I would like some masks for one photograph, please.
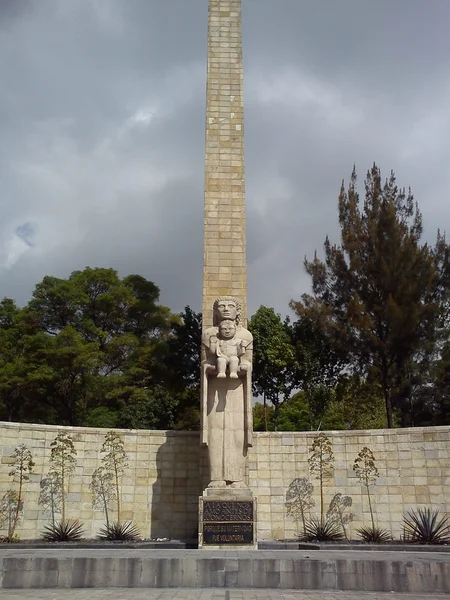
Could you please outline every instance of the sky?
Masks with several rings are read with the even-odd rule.
[[[122,276],[138,272],[161,288],[161,302],[176,311],[201,308],[207,11],[207,0],[0,0],[0,296],[14,297],[21,306],[29,300],[35,285],[46,275],[64,277],[87,266],[116,268]],[[375,161],[385,177],[394,169],[399,186],[410,186],[424,216],[425,238],[433,242],[438,228],[449,230],[448,191],[450,187],[450,2],[446,0],[319,0],[242,0],[243,24],[247,227],[248,297],[250,316],[262,303],[286,315],[290,301],[310,291],[310,281],[303,268],[303,259],[321,251],[326,234],[338,243],[337,198],[342,180],[348,181],[354,163],[362,186],[366,172]]]

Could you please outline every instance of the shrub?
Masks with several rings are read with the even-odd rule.
[[[366,542],[371,543],[385,543],[391,541],[392,539],[391,533],[387,530],[377,526],[367,526],[361,528],[357,530],[358,535]]]
[[[418,508],[419,509],[409,511],[403,518],[403,524],[405,541],[414,543],[429,544],[446,544],[450,542],[450,522],[449,517],[445,515],[439,518],[439,510],[428,508],[424,509]]]
[[[306,522],[306,530],[304,534],[300,534],[297,538],[301,541],[341,541],[344,539],[344,535],[337,523],[330,520],[317,519],[313,518]]]
[[[136,541],[140,539],[141,535],[136,525],[135,525],[131,521],[123,523],[117,522],[105,525],[99,532],[98,539],[108,541]]]
[[[50,524],[45,527],[42,536],[45,541],[54,542],[74,542],[83,538],[83,525],[77,520],[65,520],[54,524]]]

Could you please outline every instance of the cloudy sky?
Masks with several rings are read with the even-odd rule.
[[[140,273],[160,286],[162,302],[179,311],[187,304],[200,311],[201,299],[205,84],[206,66],[207,0],[0,0],[0,295],[14,297],[21,305],[27,302],[36,283],[46,274],[67,277],[71,271],[89,266],[114,266],[121,274]],[[450,187],[450,1],[443,0],[243,0],[248,241],[248,294],[250,315],[262,303],[286,314],[289,300],[310,289],[302,258],[321,248],[326,234],[338,241],[337,196],[342,178],[348,179],[354,162],[361,180],[374,160],[386,175],[393,168],[401,185],[411,186],[424,216],[426,237],[434,239],[436,228],[448,229],[448,191]]]

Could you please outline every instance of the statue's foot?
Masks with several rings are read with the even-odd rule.
[[[212,480],[207,487],[211,489],[212,488],[225,488],[226,486],[226,482],[222,480]]]
[[[222,378],[226,378],[226,373],[218,373],[217,376],[218,380],[220,377],[220,379]]]
[[[247,486],[244,481],[234,481],[236,482],[232,482],[229,487],[233,488],[237,488],[242,489],[247,488]]]
[[[233,379],[238,379],[238,374],[236,373],[230,373],[230,378]]]

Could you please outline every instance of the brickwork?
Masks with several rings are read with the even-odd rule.
[[[353,536],[358,528],[371,522],[366,490],[360,483],[352,468],[359,451],[366,445],[374,454],[380,477],[371,489],[373,506],[377,524],[390,530],[399,538],[401,531],[401,522],[404,511],[419,506],[432,506],[444,512],[450,512],[450,427],[354,431],[336,431],[328,434],[332,442],[335,459],[334,476],[325,483],[325,504],[326,508],[336,492],[352,496],[354,520],[349,529]],[[292,480],[298,477],[309,478],[308,463],[308,450],[312,444],[315,433],[259,433],[254,436],[254,446],[249,456],[249,485],[258,499],[258,539],[292,538],[301,526],[287,517],[284,504],[286,492]],[[313,497],[316,504],[310,513],[317,516],[319,512],[319,488],[317,480],[311,479],[315,489]]]
[[[325,486],[326,507],[335,493],[340,492],[352,496],[354,520],[349,529],[354,538],[358,526],[371,524],[365,489],[361,486],[352,469],[353,462],[362,447],[367,445],[374,453],[381,476],[372,491],[377,524],[389,529],[398,537],[401,532],[400,522],[404,511],[419,506],[432,506],[450,513],[450,427],[330,432],[335,458],[334,476]],[[198,498],[202,489],[198,470],[199,450],[198,433],[181,432],[118,430],[124,441],[129,464],[122,482],[123,519],[133,519],[145,537],[195,538],[197,528]],[[84,521],[86,536],[93,537],[105,521],[102,511],[93,509],[90,485],[92,473],[100,464],[100,449],[106,430],[90,428],[65,428],[41,425],[0,423],[0,500],[8,489],[14,486],[9,476],[14,448],[24,442],[32,451],[36,465],[30,482],[25,485],[24,517],[19,524],[18,533],[22,539],[37,538],[50,517],[39,504],[40,483],[49,471],[50,445],[59,431],[66,430],[72,435],[77,453],[77,468],[70,481],[66,516]],[[248,482],[258,501],[258,539],[292,538],[300,527],[285,515],[285,493],[295,477],[308,477],[308,449],[312,443],[315,433],[297,432],[293,433],[256,433],[249,454]],[[315,505],[310,514],[317,515],[319,508],[319,487],[313,479]],[[112,504],[112,519],[116,515]]]
[[[246,321],[246,259],[244,149],[242,44],[241,21],[241,0],[209,0],[207,83],[204,232],[203,309],[204,328],[212,325],[212,303],[219,295],[233,295],[242,302],[244,326]]]
[[[198,475],[199,447],[198,434],[186,432],[117,430],[123,440],[129,466],[121,480],[121,517],[123,521],[134,520],[145,538],[169,537],[182,538],[196,536],[199,488]],[[78,519],[83,522],[86,536],[92,538],[106,521],[103,511],[93,509],[90,487],[93,472],[100,464],[100,449],[107,430],[88,428],[72,428],[38,425],[0,423],[0,499],[8,489],[16,487],[8,475],[15,446],[25,443],[31,451],[36,464],[30,482],[25,484],[24,516],[18,529],[21,539],[36,538],[50,519],[50,514],[39,504],[40,482],[47,476],[50,466],[50,445],[58,433],[63,430],[72,436],[77,454],[77,465],[74,473],[70,479],[66,505],[67,518]],[[115,504],[110,502],[110,520],[116,519]]]

